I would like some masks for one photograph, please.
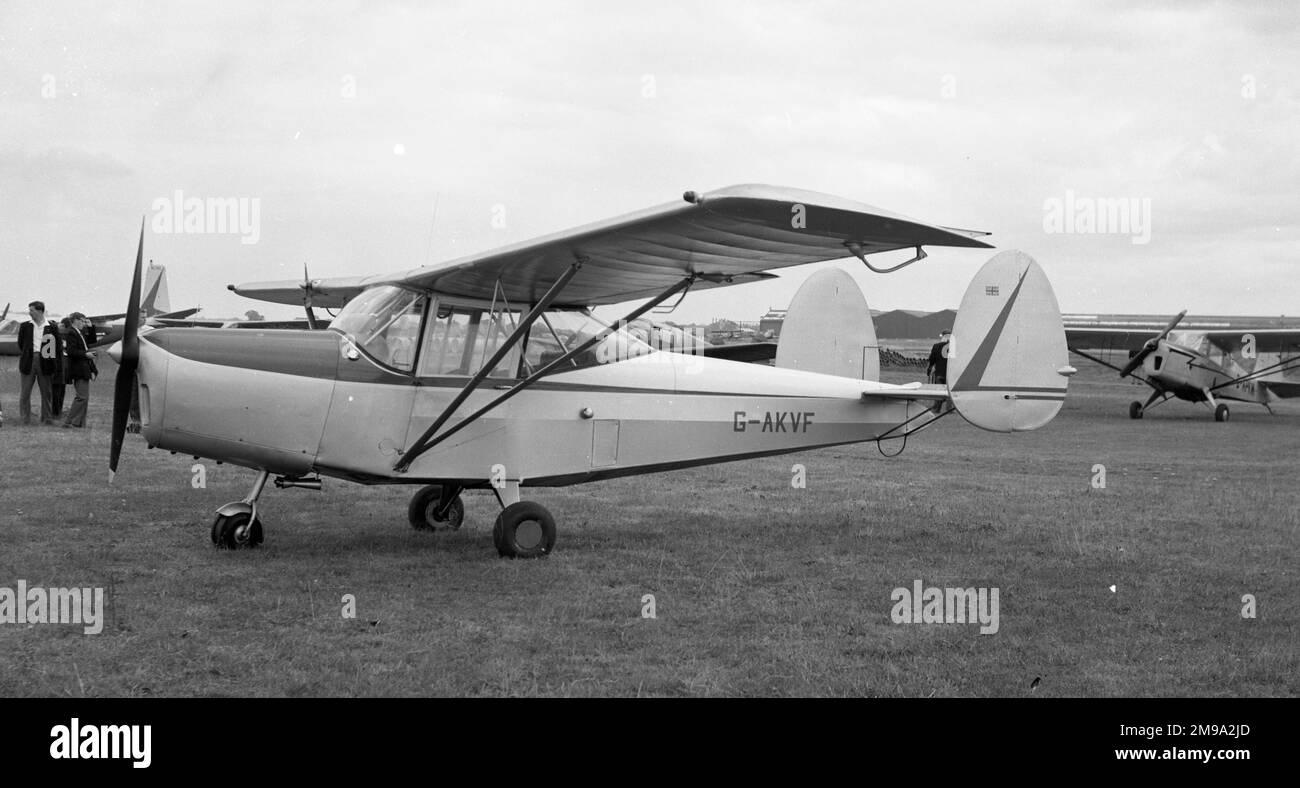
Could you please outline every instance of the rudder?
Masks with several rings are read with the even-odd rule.
[[[1075,372],[1068,364],[1068,353],[1057,300],[1044,272],[1030,255],[1010,249],[994,256],[981,268],[968,287],[955,319],[949,350],[948,369],[949,392],[955,409],[970,423],[987,430],[1005,432],[1034,430],[1050,422],[1061,408],[1066,395],[1068,377]]]

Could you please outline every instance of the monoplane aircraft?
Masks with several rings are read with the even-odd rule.
[[[460,494],[467,489],[492,490],[501,506],[492,533],[502,556],[537,557],[551,553],[557,536],[554,517],[539,503],[521,500],[521,488],[566,485],[858,442],[902,441],[953,411],[980,428],[1002,432],[1032,430],[1049,423],[1063,403],[1070,373],[1056,298],[1039,265],[1015,250],[997,254],[975,275],[956,318],[948,385],[884,384],[864,372],[862,348],[849,348],[842,374],[749,364],[698,355],[656,351],[632,337],[623,326],[687,291],[772,278],[768,270],[853,256],[883,274],[924,259],[923,246],[989,248],[975,233],[928,225],[863,204],[812,192],[766,186],[738,186],[705,193],[687,192],[683,200],[471,257],[390,274],[311,282],[313,303],[342,310],[325,332],[155,328],[136,331],[142,234],[128,310],[128,333],[113,353],[118,360],[109,479],[117,469],[133,386],[137,386],[147,445],[248,467],[257,475],[246,498],[219,507],[211,529],[212,542],[223,547],[255,546],[264,539],[259,499],[272,477],[276,486],[319,489],[324,475],[365,484],[420,484],[407,510],[413,527],[458,528],[466,515]],[[280,303],[301,303],[300,281],[232,286],[237,293]],[[615,325],[594,319],[589,307],[649,298]],[[913,258],[884,269],[867,260],[871,254],[915,247]],[[825,364],[813,347],[791,348],[793,363]]]
[[[1153,392],[1145,402],[1133,401],[1129,407],[1130,418],[1139,419],[1149,410],[1172,398],[1208,404],[1218,422],[1228,421],[1231,412],[1224,399],[1258,404],[1271,411],[1270,404],[1281,398],[1300,396],[1300,379],[1286,374],[1300,369],[1300,328],[1268,326],[1261,318],[1194,318],[1187,330],[1174,331],[1187,315],[1183,310],[1154,336],[1135,316],[1103,316],[1073,317],[1067,321],[1065,331],[1070,351],[1117,371],[1121,378],[1130,376],[1150,386]],[[1127,351],[1129,358],[1122,367],[1104,358],[1111,351]]]

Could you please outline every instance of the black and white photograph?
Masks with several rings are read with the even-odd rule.
[[[1275,699],[1298,695],[1300,505],[1300,7],[1284,2],[564,2],[3,1],[0,19],[0,697],[72,701],[185,699],[200,716],[208,699],[408,698]],[[1250,724],[1233,716],[1116,717],[1093,760],[1250,760]],[[118,758],[149,768],[142,731],[113,732],[90,712],[38,733],[50,760]]]

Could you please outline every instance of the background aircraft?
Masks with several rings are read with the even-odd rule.
[[[141,306],[150,320],[184,318],[200,311],[196,308],[171,312],[168,299],[165,266],[155,265],[150,261]],[[121,339],[124,325],[122,321],[124,314],[117,314],[89,316],[97,337],[91,348],[113,343]],[[17,341],[18,327],[23,323],[30,319],[25,308],[21,317],[11,318],[0,317],[0,355],[19,356]],[[47,319],[58,321],[63,315],[47,312]],[[10,309],[6,306],[5,317]]]
[[[1069,368],[1056,300],[1041,268],[1022,252],[1003,252],[985,264],[967,290],[953,330],[955,344],[972,350],[951,359],[947,386],[881,384],[864,364],[875,338],[860,290],[846,311],[866,323],[839,355],[823,352],[823,330],[787,331],[814,344],[790,349],[786,369],[655,350],[592,316],[590,306],[651,299],[625,316],[628,322],[692,288],[718,287],[771,278],[765,270],[895,250],[933,245],[989,249],[973,232],[937,227],[829,195],[767,186],[738,186],[702,194],[686,192],[684,200],[458,260],[387,275],[313,282],[315,304],[343,308],[328,331],[265,332],[159,328],[137,333],[142,231],[123,342],[111,352],[118,361],[109,477],[117,470],[133,390],[137,385],[145,439],[151,447],[247,466],[258,474],[247,497],[219,508],[210,535],[222,547],[254,546],[263,539],[258,500],[273,474],[276,486],[320,489],[322,475],[368,484],[420,484],[407,513],[415,528],[459,527],[465,515],[459,494],[466,489],[491,489],[501,506],[492,534],[501,556],[538,558],[551,552],[557,535],[554,519],[542,505],[520,499],[520,487],[565,485],[858,442],[902,440],[954,411],[982,429],[1001,432],[1035,430],[1052,420],[1064,401]],[[282,303],[300,302],[299,282],[232,286],[240,293]],[[836,283],[821,277],[813,287],[836,293]]]
[[[1119,372],[1121,378],[1130,376],[1147,384],[1153,390],[1146,402],[1133,401],[1128,409],[1131,418],[1140,419],[1147,410],[1173,398],[1205,403],[1213,409],[1215,421],[1228,421],[1230,412],[1226,399],[1268,406],[1277,399],[1300,396],[1300,373],[1300,359],[1300,325],[1288,318],[1202,317],[1187,319],[1185,310],[1166,324],[1158,333],[1151,330],[1154,321],[1148,316],[1069,316],[1064,325],[1069,350]],[[1106,357],[1121,350],[1127,358],[1121,367]],[[1174,331],[1182,323],[1186,329]]]

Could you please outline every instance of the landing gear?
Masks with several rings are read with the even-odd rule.
[[[250,548],[260,545],[263,541],[263,531],[261,522],[257,515],[257,501],[265,487],[270,475],[267,470],[260,470],[249,494],[243,500],[226,504],[219,508],[211,530],[212,542],[218,547],[227,549]]]
[[[238,512],[231,515],[218,514],[212,526],[211,538],[215,546],[226,549],[251,548],[260,545],[263,541],[263,530],[260,520],[252,518],[251,512]]]
[[[419,490],[412,498],[408,507],[408,519],[413,528],[420,530],[442,531],[449,530],[458,530],[464,522],[465,508],[459,494],[461,488],[454,486],[429,485]]]
[[[546,556],[554,547],[557,533],[554,519],[546,508],[536,502],[520,501],[506,506],[496,519],[493,531],[494,542],[501,556],[515,558],[538,558]]]
[[[1132,401],[1129,407],[1129,417],[1132,419],[1141,419],[1143,416],[1143,407],[1141,403],[1136,401]]]
[[[1226,404],[1220,403],[1215,407],[1214,416],[1216,422],[1228,422],[1230,414],[1228,406]]]

